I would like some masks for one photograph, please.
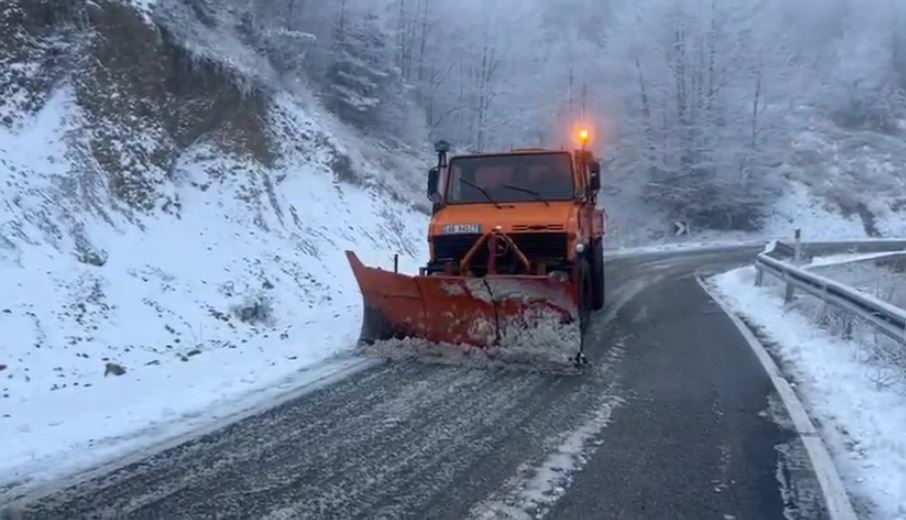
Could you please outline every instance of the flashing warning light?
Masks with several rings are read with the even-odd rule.
[[[589,142],[590,137],[590,133],[587,129],[584,129],[580,130],[578,135],[579,139],[580,142],[584,144]]]

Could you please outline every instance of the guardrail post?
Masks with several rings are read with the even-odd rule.
[[[801,233],[801,229],[795,229],[794,263],[797,265],[801,264],[802,260],[802,248]]]
[[[756,268],[755,287],[762,287],[764,284],[764,272],[762,268],[756,263]]]

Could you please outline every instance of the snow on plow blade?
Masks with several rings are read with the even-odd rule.
[[[529,354],[555,354],[564,359],[572,359],[580,349],[579,314],[576,292],[571,283],[544,276],[490,275],[483,278],[468,278],[452,276],[409,276],[364,266],[354,253],[346,251],[348,258],[363,295],[364,311],[361,341],[366,344],[395,339],[420,339],[440,344],[473,346],[507,353],[520,351]]]

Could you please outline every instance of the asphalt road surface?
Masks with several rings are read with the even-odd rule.
[[[753,260],[757,247],[609,259],[606,270],[608,307],[596,314],[587,351],[593,366],[583,375],[553,375],[401,362],[384,362],[292,401],[101,476],[62,487],[17,505],[15,517],[50,519],[109,518],[263,518],[272,519],[315,518],[519,518],[720,519],[826,518],[826,510],[800,440],[791,429],[767,375],[733,324],[699,286],[695,275],[719,272]]]

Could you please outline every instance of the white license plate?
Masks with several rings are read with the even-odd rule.
[[[481,234],[481,226],[478,224],[449,224],[444,226],[444,234]]]

